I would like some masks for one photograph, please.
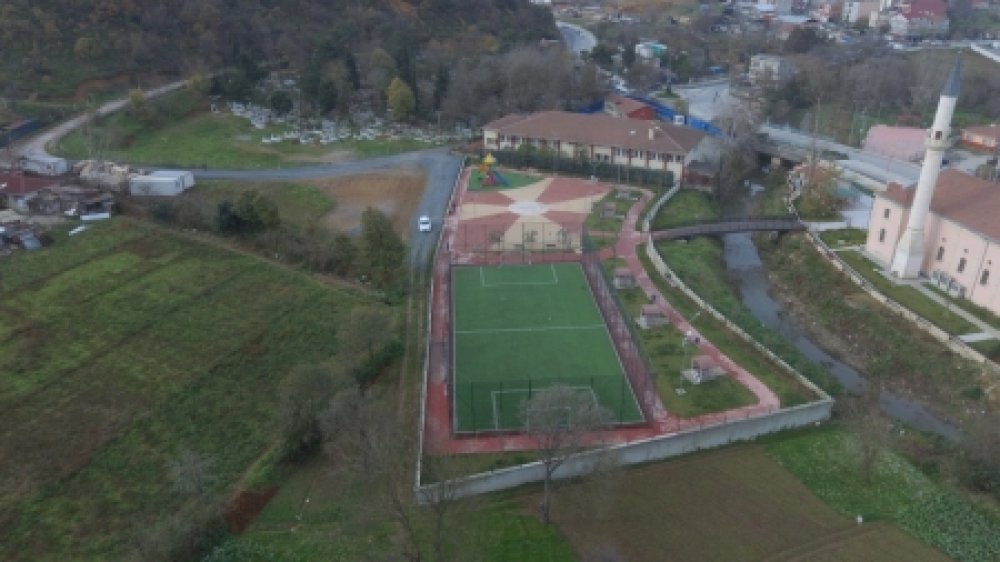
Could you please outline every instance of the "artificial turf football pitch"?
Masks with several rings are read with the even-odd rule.
[[[454,339],[454,406],[456,431],[461,432],[515,430],[523,427],[523,403],[538,391],[558,383],[593,394],[595,400],[610,411],[615,422],[622,423],[642,422],[642,415],[588,283],[578,263],[560,264],[483,266],[455,266],[452,272],[452,300]]]

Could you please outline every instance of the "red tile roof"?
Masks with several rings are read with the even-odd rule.
[[[931,211],[946,219],[956,222],[971,231],[978,233],[994,240],[1000,241],[1000,193],[1000,184],[990,182],[953,169],[947,169],[940,172],[931,205]],[[904,188],[897,184],[893,183],[879,195],[908,208],[912,203],[915,187]]]
[[[0,184],[6,184],[6,188],[0,190],[0,194],[9,195],[24,195],[36,192],[44,188],[56,185],[58,181],[51,178],[26,175],[19,172],[14,172],[0,171]]]
[[[947,17],[947,3],[942,0],[911,0],[908,6],[904,5],[902,15],[909,20],[916,19],[927,19],[931,20],[938,19],[942,19]]]
[[[612,94],[608,96],[608,101],[613,104],[619,113],[625,116],[629,115],[636,111],[650,107],[649,105],[634,99],[623,96],[619,94]]]
[[[665,153],[687,153],[694,149],[707,135],[703,132],[669,123],[614,117],[604,114],[587,115],[557,111],[548,111],[527,115],[505,116],[484,126],[485,129],[496,130],[499,134],[538,139],[551,140]],[[655,131],[652,140],[649,134],[651,127]]]

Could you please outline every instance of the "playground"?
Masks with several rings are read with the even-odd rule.
[[[534,175],[510,171],[500,171],[497,166],[497,162],[491,153],[487,153],[476,168],[472,172],[469,178],[468,187],[469,191],[489,191],[513,189],[530,185],[539,181],[541,177]]]
[[[558,383],[590,393],[598,403],[608,409],[616,423],[640,423],[643,419],[604,321],[580,265],[576,263],[456,267],[452,269],[455,381],[455,424],[458,432],[518,430],[523,426],[522,412],[525,401],[538,391]]]

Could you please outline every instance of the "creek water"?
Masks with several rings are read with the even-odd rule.
[[[724,236],[724,253],[727,270],[739,289],[741,301],[762,324],[781,335],[809,359],[822,365],[851,393],[861,393],[868,383],[863,374],[833,357],[803,333],[802,327],[796,324],[790,317],[783,314],[781,307],[769,294],[771,286],[763,263],[749,233],[737,233]],[[931,413],[922,403],[883,390],[880,395],[881,407],[887,414],[915,428],[936,434],[952,440],[960,439],[960,431],[953,425]]]

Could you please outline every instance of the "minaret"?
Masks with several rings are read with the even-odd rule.
[[[944,153],[949,146],[950,126],[960,89],[961,59],[956,62],[943,89],[932,126],[928,131],[925,142],[926,150],[919,178],[913,199],[906,229],[897,244],[891,266],[891,272],[894,276],[902,278],[916,278],[919,274],[925,254],[924,233],[924,226],[942,163]]]

